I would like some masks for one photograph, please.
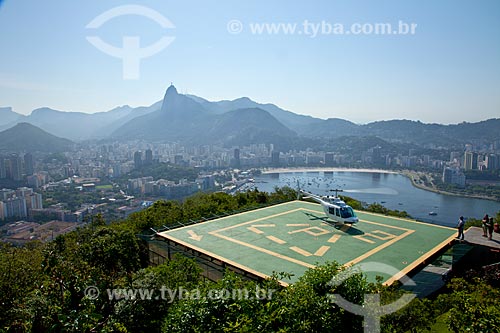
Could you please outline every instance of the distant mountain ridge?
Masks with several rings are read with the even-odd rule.
[[[79,141],[91,139],[112,139],[127,140],[134,139],[158,141],[180,141],[193,144],[215,143],[240,145],[254,143],[274,143],[285,142],[298,144],[302,141],[328,139],[335,139],[346,136],[351,137],[378,137],[389,142],[410,143],[418,145],[434,144],[439,145],[461,144],[486,138],[496,140],[500,140],[500,119],[491,119],[475,123],[463,123],[452,125],[426,124],[419,121],[401,120],[378,121],[362,125],[338,118],[321,119],[299,114],[284,110],[273,104],[260,104],[247,97],[212,102],[198,96],[180,94],[172,84],[166,91],[163,99],[149,106],[133,108],[126,105],[109,111],[91,114],[76,112],[66,112],[43,108],[35,110],[28,116],[17,114],[8,107],[0,108],[0,130],[11,127],[20,122],[27,122],[57,136]]]
[[[14,126],[4,131],[0,132],[0,151],[16,151],[33,152],[37,151],[46,152],[60,152],[69,150],[74,144],[74,143],[67,139],[60,138],[48,133],[33,125],[28,123],[19,123]]]
[[[24,122],[29,123],[57,136],[66,138],[77,141],[106,138],[112,132],[131,119],[154,111],[159,110],[161,103],[156,103],[148,107],[143,107],[133,108],[127,105],[115,108],[106,112],[99,112],[91,114],[79,112],[71,112],[55,110],[50,108],[41,108],[33,110],[31,114],[27,116],[16,113],[10,108],[0,108],[0,130],[4,130],[14,126],[19,123]]]
[[[196,144],[210,143],[233,144],[265,143],[283,137],[297,136],[296,134],[277,120],[266,111],[255,108],[246,108],[233,110],[222,113],[218,113],[207,109],[195,99],[179,94],[174,86],[170,86],[167,90],[160,110],[131,120],[118,129],[112,134],[112,138],[123,139],[128,138],[157,141],[181,141]]]

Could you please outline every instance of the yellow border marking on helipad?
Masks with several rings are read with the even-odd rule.
[[[415,230],[407,230],[407,231],[399,236],[398,236],[387,242],[382,244],[379,246],[367,252],[359,257],[352,260],[345,264],[343,265],[345,266],[349,266],[357,263],[376,253],[389,246],[401,240],[406,237],[415,232]]]
[[[412,223],[421,224],[423,225],[436,227],[450,230],[454,230],[455,228],[445,226],[418,221],[406,218],[391,216],[380,214],[364,211],[359,211],[360,213],[370,215],[391,219],[399,220]]]
[[[418,266],[422,264],[422,263],[444,247],[446,245],[453,241],[456,237],[456,235],[452,235],[442,242],[434,247],[434,248],[428,251],[418,258],[411,264],[402,269],[399,273],[390,278],[383,283],[385,285],[389,285],[396,281],[400,279],[408,273],[410,272]]]

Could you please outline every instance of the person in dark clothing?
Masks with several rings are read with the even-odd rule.
[[[494,224],[493,217],[491,217],[490,216],[489,221],[487,225],[489,236],[488,240],[492,240],[492,237],[494,228]]]
[[[464,217],[462,216],[460,216],[457,227],[458,229],[458,234],[457,239],[464,240],[464,225],[465,227]]]

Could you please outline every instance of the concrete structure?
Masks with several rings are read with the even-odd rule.
[[[33,175],[34,171],[34,162],[33,155],[30,153],[26,153],[24,156],[24,174],[28,176]]]
[[[320,205],[299,201],[295,201],[238,214],[158,233],[158,237],[166,242],[169,253],[176,249],[200,256],[208,260],[258,278],[265,278],[276,272],[287,272],[293,274],[292,278],[281,281],[285,285],[296,281],[308,269],[322,263],[336,261],[344,265],[349,265],[365,262],[375,262],[389,265],[397,269],[398,274],[390,274],[386,272],[365,272],[369,280],[374,282],[377,275],[382,276],[387,285],[399,279],[405,274],[409,274],[430,263],[432,258],[444,248],[452,244],[456,234],[455,229],[403,219],[362,212],[357,212],[361,222],[353,226],[347,225],[340,226],[328,223]]]
[[[445,167],[443,171],[442,181],[446,184],[452,184],[456,185],[460,187],[465,187],[466,182],[466,178],[464,174],[457,168],[455,168]]]
[[[478,154],[474,152],[466,151],[464,157],[464,169],[467,170],[477,170],[478,166]]]

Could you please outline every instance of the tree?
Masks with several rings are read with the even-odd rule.
[[[457,278],[452,280],[449,286],[453,292],[449,294],[443,294],[438,297],[438,306],[440,306],[442,311],[448,313],[447,318],[448,326],[450,330],[457,333],[464,332],[500,332],[500,309],[497,302],[500,298],[500,290],[489,285],[479,278],[475,278],[470,282],[462,278]]]

